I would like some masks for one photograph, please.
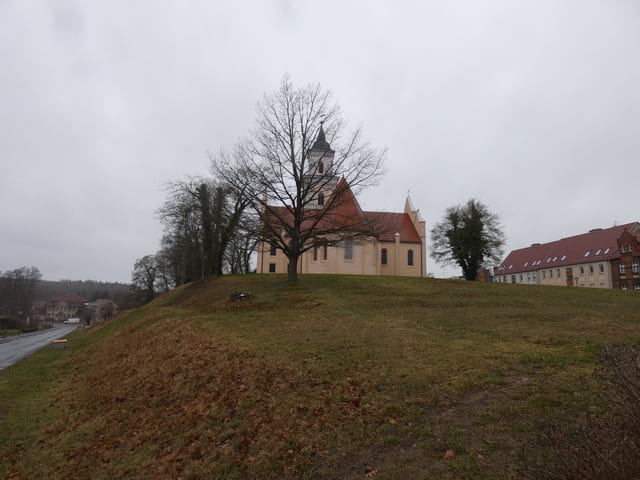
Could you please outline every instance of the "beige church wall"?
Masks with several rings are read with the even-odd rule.
[[[380,275],[397,276],[416,276],[414,277],[426,276],[426,267],[424,264],[424,251],[421,251],[421,244],[413,243],[399,243],[396,248],[395,242],[380,242],[379,251],[380,262],[381,264],[381,252],[383,248],[387,248],[387,265],[380,264]],[[413,266],[408,266],[408,251],[413,249]]]
[[[328,247],[327,260],[322,259],[323,253],[322,248],[318,248],[318,260],[313,261],[313,249],[304,253],[299,268],[299,273],[324,273],[354,275],[376,275],[376,270],[375,261],[377,257],[375,250],[375,245],[371,242],[364,243],[354,243],[352,250],[353,254],[351,260],[344,260],[344,247],[341,245]]]
[[[323,248],[319,246],[317,260],[314,260],[314,253],[312,249],[304,253],[299,261],[298,268],[299,273],[323,274],[368,275],[411,276],[417,277],[426,276],[426,260],[424,243],[378,242],[373,240],[369,242],[353,242],[353,258],[349,260],[344,259],[344,245],[327,247],[327,259],[323,259]],[[270,273],[269,264],[275,264],[277,273],[287,273],[288,260],[281,250],[276,250],[276,255],[272,256],[268,244],[259,244],[257,273]],[[387,248],[387,265],[381,265],[381,254],[382,248]],[[408,265],[408,250],[413,250],[414,262],[413,266]]]

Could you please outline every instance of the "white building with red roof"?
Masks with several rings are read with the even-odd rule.
[[[302,228],[313,225],[314,236],[308,250],[303,253],[298,263],[298,273],[409,276],[426,277],[426,225],[407,196],[403,212],[363,211],[346,180],[332,176],[332,163],[334,151],[330,147],[321,128],[317,139],[309,153],[309,176],[322,175],[328,180],[317,183],[320,187],[311,193]],[[263,241],[258,244],[257,273],[287,273],[288,257],[273,244]],[[284,206],[268,206],[267,228],[278,230],[281,225],[291,221],[291,210]],[[352,232],[351,238],[335,241],[343,232]]]
[[[63,321],[76,316],[79,310],[87,300],[76,294],[67,294],[65,295],[59,296],[52,298],[47,302],[46,311],[46,318],[55,320],[56,321]]]
[[[618,241],[625,232],[635,233],[640,231],[640,223],[634,222],[604,229],[593,229],[586,233],[543,244],[534,244],[528,247],[512,251],[494,271],[494,281],[506,283],[540,284],[549,285],[591,287],[596,288],[611,288],[615,285],[613,267],[620,254]]]

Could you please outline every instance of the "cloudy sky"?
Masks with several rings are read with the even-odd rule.
[[[640,174],[640,4],[636,0],[426,1],[166,1],[0,0],[0,272],[25,265],[38,267],[46,279],[84,279],[128,281],[135,259],[158,250],[162,228],[155,213],[164,201],[163,183],[171,179],[209,173],[207,152],[228,149],[253,127],[257,101],[277,88],[285,73],[299,86],[317,82],[332,91],[350,125],[362,124],[365,137],[375,146],[388,147],[387,174],[381,184],[360,194],[360,202],[366,210],[401,210],[408,191],[430,229],[448,207],[476,197],[501,217],[509,250],[639,219],[637,180]],[[440,268],[429,258],[428,269],[438,277],[459,273],[455,268]]]

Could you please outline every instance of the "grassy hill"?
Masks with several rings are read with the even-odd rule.
[[[73,334],[66,351],[47,348],[0,373],[0,476],[26,478],[305,478],[376,479],[520,478],[528,439],[541,422],[602,408],[593,374],[600,345],[640,339],[639,297],[636,292],[460,282],[439,280],[333,276],[305,276],[295,285],[287,285],[281,275],[224,277],[185,286],[140,309],[122,313],[104,325]],[[229,303],[231,292],[251,292],[251,298]]]

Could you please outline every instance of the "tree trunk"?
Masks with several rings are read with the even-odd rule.
[[[291,256],[289,258],[287,282],[296,282],[298,278],[297,265],[298,261],[298,257],[296,255],[295,257]]]

